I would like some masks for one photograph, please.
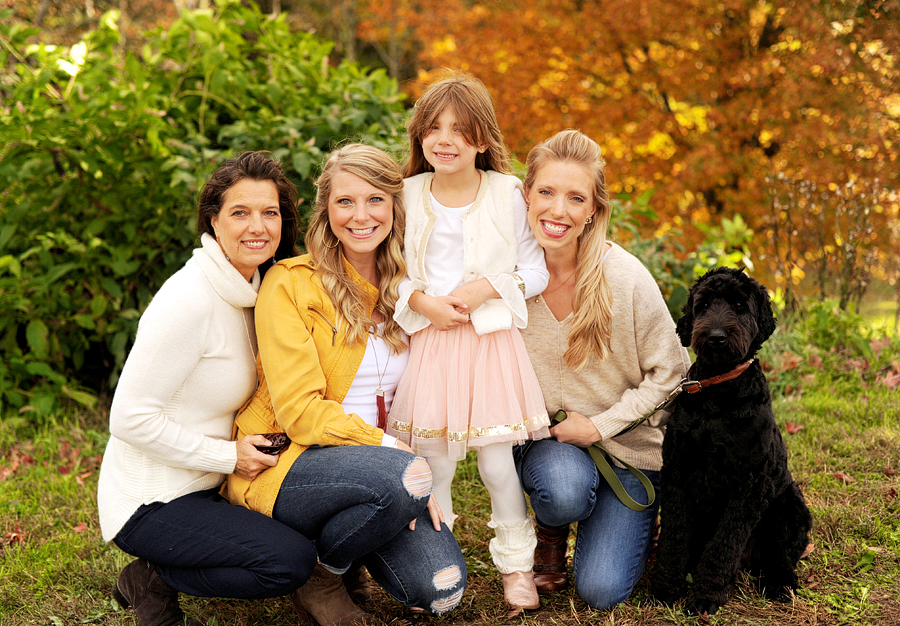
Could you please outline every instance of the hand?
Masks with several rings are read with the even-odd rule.
[[[263,435],[248,435],[236,442],[237,450],[237,462],[233,473],[240,478],[251,481],[255,479],[261,472],[276,465],[278,460],[278,455],[267,455],[256,449],[254,445],[272,445]]]
[[[434,529],[439,532],[441,531],[441,523],[445,521],[443,513],[433,493],[429,498],[427,506],[433,525]],[[410,524],[410,530],[414,530],[416,521],[414,518]]]
[[[486,278],[482,278],[459,286],[449,294],[452,297],[456,297],[465,302],[468,307],[468,313],[476,310],[489,299],[500,297],[498,293]]]
[[[602,437],[592,421],[583,415],[573,411],[569,411],[565,420],[557,425],[550,428],[551,435],[559,441],[564,443],[568,443],[579,447],[586,448],[597,442],[602,440]]]
[[[414,291],[410,298],[410,308],[428,318],[434,327],[439,330],[449,330],[469,322],[468,305],[460,298],[452,296],[444,296],[436,297],[426,295],[420,291]]]

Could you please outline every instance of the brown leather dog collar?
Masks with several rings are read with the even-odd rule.
[[[709,386],[735,379],[748,369],[755,359],[750,359],[728,372],[709,378],[700,381],[686,380],[682,382],[681,386],[683,391],[691,394],[696,393]]]

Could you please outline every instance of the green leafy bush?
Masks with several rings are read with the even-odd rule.
[[[71,48],[29,44],[37,31],[9,21],[11,11],[0,11],[0,305],[0,413],[9,408],[47,414],[62,396],[90,406],[97,394],[115,383],[141,312],[164,280],[180,267],[196,245],[195,199],[202,183],[221,162],[243,150],[267,149],[284,165],[310,207],[316,165],[334,143],[352,137],[396,152],[402,143],[403,105],[396,83],[380,71],[369,71],[347,62],[332,68],[328,58],[332,45],[307,34],[292,34],[282,16],[273,20],[255,7],[233,2],[212,11],[187,11],[166,31],[155,31],[139,56],[119,54],[115,11],[104,15],[97,29]]]
[[[636,198],[625,195],[612,199],[612,212],[610,224],[610,238],[621,243],[646,266],[657,282],[674,320],[682,316],[682,309],[687,300],[688,292],[693,282],[711,269],[722,266],[754,269],[748,253],[753,232],[738,214],[733,219],[723,218],[719,226],[706,226],[701,230],[705,235],[704,241],[694,248],[687,248],[682,242],[687,238],[681,229],[667,227],[664,235],[648,237],[643,235],[647,226],[656,227],[660,226],[660,218],[649,204],[653,191],[649,191]]]

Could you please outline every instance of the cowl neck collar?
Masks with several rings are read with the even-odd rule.
[[[229,304],[237,308],[247,308],[255,306],[258,290],[261,283],[258,268],[249,283],[226,258],[219,245],[213,237],[204,232],[201,236],[201,247],[193,250],[193,258],[198,264],[218,295]]]

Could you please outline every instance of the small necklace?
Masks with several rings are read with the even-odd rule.
[[[543,291],[544,295],[555,292],[560,289],[568,283],[575,274],[577,270],[577,265],[576,267],[563,282],[552,289]]]
[[[385,400],[385,394],[382,385],[383,377],[386,373],[390,358],[390,351],[389,351],[384,370],[381,370],[377,352],[377,346],[372,340],[373,333],[369,332],[368,339],[370,344],[376,361],[376,372],[378,379],[378,387],[376,388],[377,424],[378,428],[385,430],[387,423],[387,414]]]

